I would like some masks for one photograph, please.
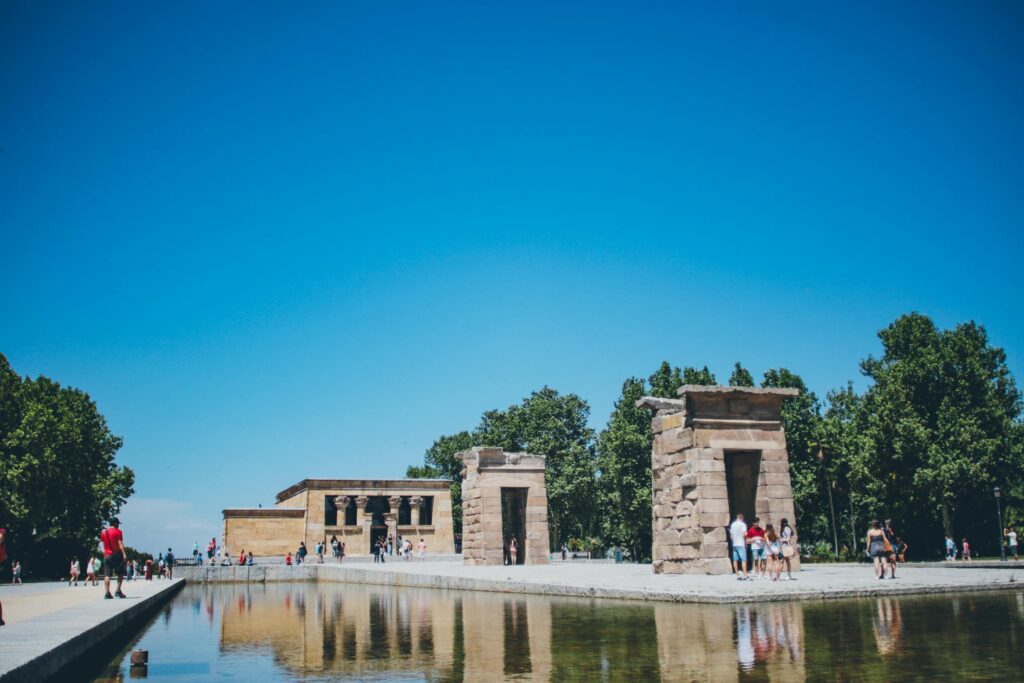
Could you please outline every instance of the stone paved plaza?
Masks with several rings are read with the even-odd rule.
[[[221,567],[187,568],[184,573],[192,580],[227,581],[266,581],[315,580],[449,589],[664,601],[717,603],[828,599],[879,595],[928,594],[1020,588],[1024,584],[1024,562],[1004,568],[963,567],[934,563],[902,566],[897,572],[897,580],[874,578],[870,564],[805,564],[792,581],[738,581],[731,575],[675,575],[653,574],[650,565],[573,562],[526,566],[468,566],[452,561],[415,562],[393,561],[383,565],[365,563],[309,565],[297,568],[280,565],[258,565],[254,567]]]

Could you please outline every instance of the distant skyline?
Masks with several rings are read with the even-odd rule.
[[[1024,347],[1019,281],[1024,170],[1024,6],[1017,2],[680,6],[676,3],[527,3],[501,9],[469,3],[338,4],[312,8],[257,2],[92,5],[25,1],[0,4],[0,97],[0,348],[20,375],[43,375],[89,392],[125,444],[117,460],[136,470],[136,493],[122,515],[129,544],[154,552],[171,544],[179,554],[219,533],[222,507],[272,506],[275,493],[306,477],[401,477],[439,435],[473,428],[484,410],[507,407],[545,384],[590,401],[592,427],[602,428],[626,378],[651,374],[661,362],[710,367],[724,383],[738,360],[755,375],[782,365],[802,375],[819,397],[851,380],[863,389],[857,362],[880,350],[875,333],[902,313],[919,310],[944,328],[971,319],[983,324],[1019,375]]]

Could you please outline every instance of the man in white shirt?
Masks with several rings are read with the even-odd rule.
[[[1018,536],[1015,530],[1009,527],[1007,534],[1009,549],[1015,560],[1019,560],[1018,549]]]
[[[729,528],[729,532],[731,540],[733,565],[738,580],[748,580],[746,567],[747,553],[746,539],[747,527],[744,521],[744,515],[739,512]]]

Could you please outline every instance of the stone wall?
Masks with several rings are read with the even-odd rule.
[[[783,517],[796,526],[785,439],[779,412],[783,398],[794,394],[796,390],[683,386],[680,399],[643,398],[638,404],[653,410],[652,481],[653,567],[654,573],[691,573],[722,574],[731,572],[727,527],[731,521],[725,459],[728,452],[759,452],[760,463],[755,500],[755,515],[761,518],[762,524],[773,523],[777,530]],[[799,558],[794,558],[794,568],[799,568]]]
[[[524,564],[546,564],[549,560],[549,545],[544,456],[516,453],[505,453],[501,449],[476,447],[457,455],[465,465],[462,492],[463,530],[463,560],[468,565],[501,565],[504,561],[504,541],[502,527],[501,488],[528,488],[525,513],[526,538],[520,549]]]
[[[299,540],[303,537],[305,525],[305,512],[298,508],[267,508],[265,509],[234,509],[224,510],[224,530],[222,538],[223,547],[229,551],[233,560],[244,550],[260,557],[278,556],[283,558],[286,553],[295,551]]]

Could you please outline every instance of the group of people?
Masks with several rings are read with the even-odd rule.
[[[871,526],[866,536],[866,551],[869,558],[871,558],[875,575],[879,580],[883,580],[888,570],[891,579],[895,579],[896,567],[898,563],[904,562],[908,546],[901,537],[896,534],[891,519],[885,519],[884,528],[878,519],[872,521]]]
[[[796,534],[786,519],[781,519],[779,531],[770,523],[762,527],[759,516],[754,518],[752,525],[748,526],[742,513],[738,513],[734,521],[730,524],[729,531],[733,568],[738,580],[752,580],[756,579],[778,581],[784,566],[789,580],[794,580],[792,573],[791,558],[796,555]],[[752,576],[748,573],[748,561],[750,565]]]
[[[390,534],[386,538],[382,536],[371,548],[375,563],[384,563],[387,556],[397,555],[407,561],[411,561],[413,550],[413,541],[398,534],[396,541]],[[421,537],[417,546],[417,559],[421,561],[425,560],[427,545],[425,539]]]

